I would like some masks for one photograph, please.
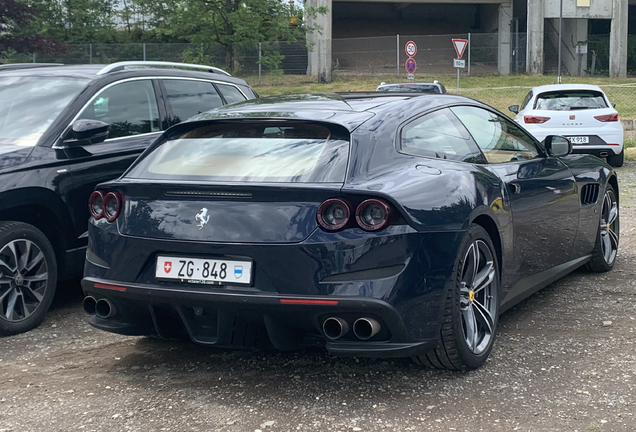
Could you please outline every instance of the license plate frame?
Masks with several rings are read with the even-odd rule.
[[[589,136],[570,136],[568,138],[573,145],[588,144],[589,144],[590,140],[589,141]]]
[[[196,258],[192,257],[159,255],[156,260],[155,273],[155,279],[161,280],[178,281],[183,283],[213,285],[232,285],[251,286],[253,277],[253,262],[249,260],[244,260],[213,258]]]

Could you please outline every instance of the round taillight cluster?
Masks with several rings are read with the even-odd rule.
[[[320,225],[327,230],[334,231],[342,228],[349,222],[351,213],[348,203],[340,199],[328,199],[322,203],[317,212],[317,219]]]
[[[318,209],[317,214],[317,220],[320,226],[329,231],[336,231],[345,227],[352,221],[352,215],[355,215],[355,220],[360,228],[366,231],[377,231],[387,226],[392,215],[391,207],[384,201],[380,199],[368,199],[356,206],[340,198],[332,198],[323,202]]]
[[[376,231],[383,228],[387,224],[391,213],[391,209],[388,204],[381,200],[377,199],[368,199],[359,205],[356,210],[356,221],[361,228],[367,231]]]
[[[89,212],[92,217],[97,220],[104,218],[109,222],[115,221],[119,215],[122,209],[123,201],[122,196],[117,192],[112,191],[107,193],[100,191],[94,191],[89,198]]]

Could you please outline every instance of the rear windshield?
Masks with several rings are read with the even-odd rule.
[[[200,126],[168,140],[157,147],[129,171],[127,178],[150,179],[257,182],[316,183],[344,183],[349,150],[349,137],[346,131],[318,124],[298,123],[268,123],[255,124],[225,123]]]
[[[571,90],[569,91],[556,91],[543,93],[538,95],[534,108],[538,110],[563,111],[608,108],[607,104],[602,92],[591,90]]]
[[[440,89],[437,85],[415,84],[410,85],[406,85],[388,86],[379,86],[376,91],[397,92],[406,92],[429,93],[440,93]]]

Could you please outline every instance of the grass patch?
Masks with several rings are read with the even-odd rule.
[[[627,148],[624,150],[625,154],[624,155],[624,159],[628,161],[636,161],[636,147],[630,147],[632,148]]]
[[[263,76],[260,83],[257,76],[246,77],[247,82],[262,96],[309,93],[373,91],[383,81],[388,83],[405,82],[404,78],[390,75],[372,76],[342,75],[334,74],[333,82],[329,84],[318,84],[315,77],[303,75]],[[557,83],[557,76],[504,75],[483,77],[465,76],[460,77],[460,94],[470,97],[488,104],[507,114],[512,115],[508,110],[508,106],[521,104],[530,87]],[[636,118],[636,79],[624,78],[616,79],[593,77],[575,77],[565,76],[562,81],[564,84],[573,83],[601,85],[622,118]],[[445,85],[449,93],[456,93],[456,75],[437,76],[417,75],[415,81],[430,81],[437,80]]]

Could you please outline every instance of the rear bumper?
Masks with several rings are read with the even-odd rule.
[[[566,137],[589,137],[589,144],[573,145],[575,153],[593,154],[597,156],[602,152],[612,151],[615,154],[620,154],[623,147],[623,140],[624,136],[622,126],[619,121],[614,124],[607,124],[598,128],[569,128],[565,129],[553,128],[547,128],[536,125],[528,125],[522,124],[537,140],[541,142],[549,135],[558,135]]]
[[[82,286],[86,294],[98,300],[107,299],[113,307],[113,315],[105,319],[93,314],[88,320],[91,325],[102,330],[129,335],[157,335],[164,338],[187,337],[200,344],[231,348],[263,349],[271,347],[283,350],[295,349],[304,346],[323,346],[331,353],[339,355],[378,357],[407,357],[425,352],[436,346],[437,338],[417,340],[410,336],[398,311],[386,302],[372,298],[316,297],[293,297],[270,293],[234,293],[218,290],[193,288],[187,291],[142,284],[122,284],[118,282],[87,277],[83,279]],[[349,331],[336,341],[325,337],[322,331],[322,324],[327,317],[340,317],[349,324]],[[371,318],[380,323],[381,330],[369,340],[361,340],[352,332],[353,324],[358,318]],[[306,302],[297,304],[284,303],[294,299]]]

